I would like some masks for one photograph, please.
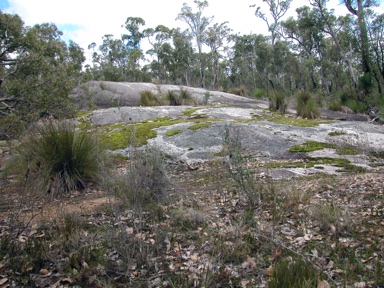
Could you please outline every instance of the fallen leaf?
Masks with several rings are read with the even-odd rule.
[[[317,288],[329,288],[331,287],[327,281],[325,280],[321,280],[323,281],[318,281],[318,283]]]
[[[5,284],[8,280],[8,278],[3,278],[1,279],[0,280],[0,285],[1,285]]]
[[[264,270],[264,274],[267,276],[272,276],[273,274],[273,267],[271,266],[269,267]]]
[[[357,288],[365,288],[366,287],[366,283],[364,282],[357,282],[359,283],[354,283],[354,287]]]
[[[48,270],[43,268],[44,269],[40,269],[39,272],[39,274],[44,275],[46,275],[50,272]]]

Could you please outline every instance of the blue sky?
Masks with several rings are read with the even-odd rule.
[[[26,25],[31,26],[38,23],[55,23],[64,34],[63,39],[67,41],[70,39],[77,43],[84,49],[86,57],[90,58],[91,53],[87,48],[92,42],[101,43],[103,34],[113,34],[116,38],[127,31],[122,27],[127,17],[142,17],[146,23],[145,28],[154,28],[160,24],[173,28],[179,27],[187,28],[186,24],[175,19],[180,11],[184,2],[195,9],[195,5],[192,0],[115,0],[102,1],[86,0],[0,0],[0,9],[6,12],[17,14],[22,18]],[[262,0],[240,0],[234,1],[208,0],[209,6],[203,13],[207,16],[214,16],[213,23],[221,23],[228,20],[228,26],[233,29],[233,33],[247,34],[251,33],[264,34],[268,33],[265,23],[254,16],[255,8],[248,7],[253,4],[260,6],[268,13],[268,10]],[[348,14],[344,5],[340,5],[340,0],[329,0],[327,7],[336,9],[337,14]],[[310,4],[307,0],[293,0],[288,16],[295,16],[295,8]],[[151,48],[143,43],[143,50]]]

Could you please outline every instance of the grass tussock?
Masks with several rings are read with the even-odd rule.
[[[319,117],[319,112],[317,104],[314,100],[312,95],[307,91],[303,91],[299,93],[298,93],[296,97],[296,103],[297,115],[303,118],[310,119],[315,119]]]
[[[269,109],[272,111],[278,111],[281,113],[285,113],[287,106],[286,97],[284,93],[279,91],[273,91],[269,93]]]
[[[69,192],[75,190],[82,190],[92,183],[96,183],[100,180],[101,174],[101,165],[103,161],[103,156],[96,137],[84,131],[77,131],[71,123],[67,122],[46,121],[36,125],[28,134],[21,145],[17,148],[18,152],[16,160],[11,168],[18,170],[20,178],[19,183],[24,186],[27,191],[39,194],[44,194],[49,193],[56,197],[60,197]]]

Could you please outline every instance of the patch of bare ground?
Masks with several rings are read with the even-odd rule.
[[[20,205],[11,205],[1,212],[0,279],[1,287],[31,286],[38,287],[142,287],[288,287],[281,285],[295,279],[297,285],[290,287],[382,287],[384,283],[384,186],[382,172],[342,175],[316,175],[309,177],[275,180],[265,175],[255,177],[253,189],[260,195],[258,201],[250,201],[249,196],[233,179],[221,161],[212,161],[197,167],[178,166],[167,171],[170,185],[166,201],[159,203],[146,203],[141,211],[131,209],[109,191],[95,189],[86,194],[74,194],[64,199],[43,204],[41,199],[36,199],[35,212],[43,207],[41,214],[29,222],[27,212],[20,213],[18,221],[10,222],[9,217],[19,214]],[[3,203],[7,197],[14,203],[21,201],[18,195],[8,195],[3,191]]]

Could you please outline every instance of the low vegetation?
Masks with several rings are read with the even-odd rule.
[[[219,157],[191,172],[182,163],[176,164],[163,153],[155,149],[135,148],[137,140],[133,133],[127,141],[131,147],[128,158],[116,158],[114,171],[106,170],[102,181],[97,185],[84,181],[65,194],[62,202],[47,202],[45,195],[29,196],[1,185],[2,198],[23,201],[23,208],[16,206],[1,215],[0,262],[2,283],[28,287],[53,285],[91,287],[231,287],[255,287],[261,285],[268,287],[338,287],[362,285],[377,287],[384,286],[382,244],[383,187],[380,173],[360,174],[352,173],[341,176],[318,175],[310,177],[285,180],[275,180],[269,177],[267,168],[261,166],[243,150],[239,132],[229,125],[223,135],[223,151]],[[89,191],[81,197],[76,196],[77,190],[85,185]],[[320,143],[307,144],[312,149],[325,147]],[[97,206],[93,205],[97,199],[105,199]]]

